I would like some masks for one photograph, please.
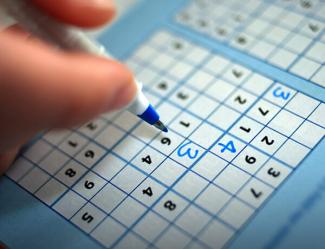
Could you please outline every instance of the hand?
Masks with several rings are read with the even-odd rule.
[[[59,51],[44,43],[34,38],[28,39],[28,34],[16,29],[9,29],[0,33],[0,165],[0,173],[5,171],[15,157],[20,147],[38,132],[50,128],[64,128],[83,123],[101,113],[124,107],[134,96],[136,89],[131,73],[120,63],[84,54],[68,53]],[[33,0],[32,2],[44,11],[63,22],[82,27],[92,27],[101,25],[112,18],[114,14],[114,8],[111,0]]]

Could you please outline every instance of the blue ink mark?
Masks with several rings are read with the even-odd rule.
[[[290,92],[285,92],[281,90],[283,89],[279,86],[280,87],[275,88],[273,92],[273,96],[278,97],[276,98],[281,98],[285,100],[288,100],[290,96]]]
[[[233,141],[231,139],[227,144],[219,143],[217,144],[222,147],[224,148],[221,149],[221,153],[223,153],[227,150],[231,152],[231,153],[235,153],[236,151],[236,149]]]
[[[187,148],[185,151],[181,151],[184,150],[182,149],[188,146],[188,145],[192,143],[189,140],[186,144],[185,142],[182,146],[180,146],[177,152],[178,156],[182,157],[187,156],[191,159],[195,159],[198,155],[199,151],[196,149],[195,148],[194,152],[191,148]],[[193,154],[191,152],[193,151]]]

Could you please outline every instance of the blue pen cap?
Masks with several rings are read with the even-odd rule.
[[[151,104],[147,107],[147,109],[140,115],[136,115],[139,117],[143,120],[152,125],[156,123],[160,118],[158,114],[155,110]]]

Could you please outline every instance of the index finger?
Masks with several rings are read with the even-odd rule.
[[[82,27],[94,27],[102,25],[112,19],[115,13],[115,8],[112,0],[44,0],[32,0],[33,3],[44,11],[51,16],[63,22]]]

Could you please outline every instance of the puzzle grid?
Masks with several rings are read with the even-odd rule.
[[[254,0],[242,1],[237,0],[225,1],[193,0],[187,7],[177,14],[176,18],[177,22],[225,43],[230,46],[236,48],[287,71],[325,87],[325,34],[324,30],[325,24],[325,1],[300,0],[302,1],[289,0],[265,1]]]
[[[325,135],[325,104],[293,89],[264,77],[213,52],[189,42],[169,32],[159,31],[139,47],[126,62],[144,84],[145,93],[161,114],[163,121],[167,123],[170,131],[163,134],[148,126],[127,112],[108,114],[75,130],[49,131],[31,145],[8,171],[6,175],[105,247],[124,248],[141,248],[145,247],[164,248],[222,248],[261,207],[265,201],[294,170]]]

